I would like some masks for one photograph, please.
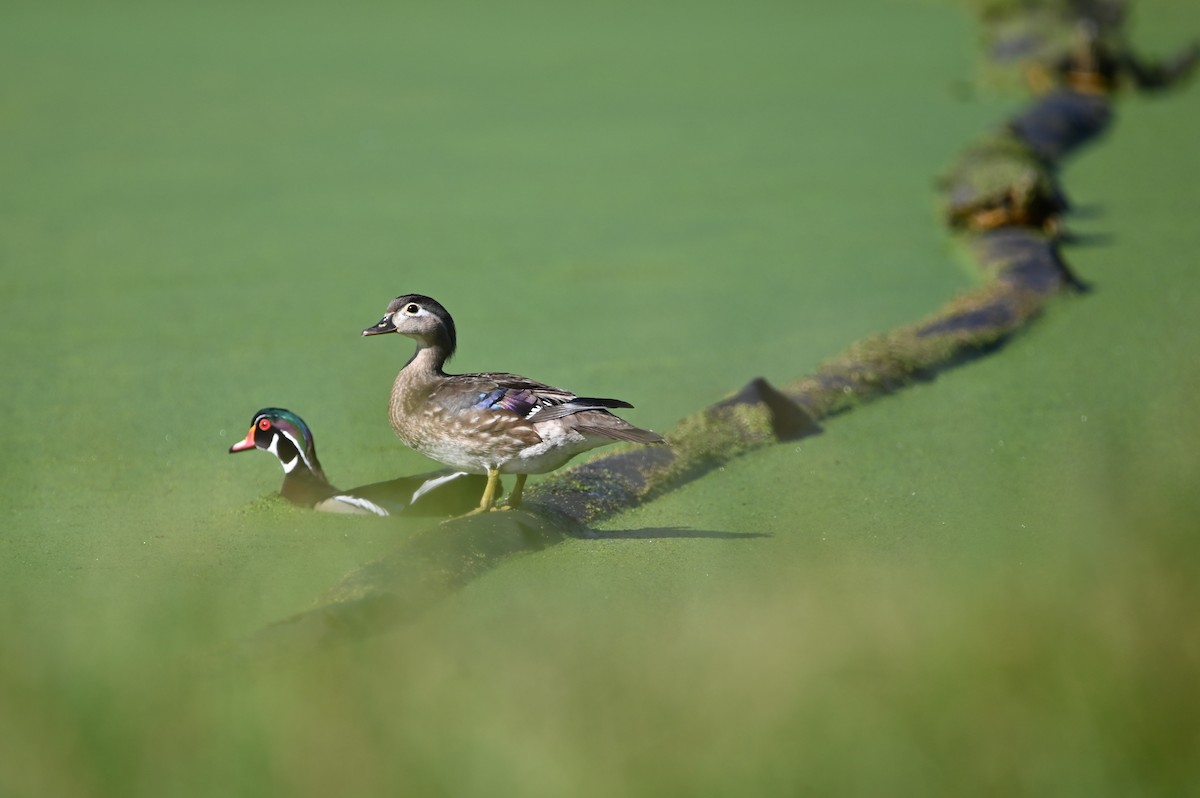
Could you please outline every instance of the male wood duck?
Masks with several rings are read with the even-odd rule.
[[[482,478],[448,470],[374,483],[343,491],[330,484],[317,457],[313,436],[307,424],[296,413],[280,408],[264,408],[255,415],[246,438],[230,446],[229,453],[258,449],[272,453],[283,467],[285,475],[280,494],[291,503],[324,512],[389,516],[407,510],[409,514],[450,515],[469,509],[486,481]]]
[[[480,505],[467,515],[495,509],[500,473],[516,473],[516,480],[507,507],[519,507],[527,475],[551,472],[582,452],[618,441],[646,444],[666,443],[661,435],[629,424],[609,411],[613,408],[632,408],[631,404],[617,399],[588,398],[509,373],[446,374],[442,366],[456,351],[456,331],[453,319],[439,302],[421,294],[397,296],[378,323],[363,330],[364,336],[396,332],[416,340],[416,352],[397,375],[390,398],[389,413],[392,429],[407,446],[456,470],[488,475]]]

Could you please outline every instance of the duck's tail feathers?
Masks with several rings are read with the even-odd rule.
[[[586,405],[590,407],[619,408],[632,409],[633,405],[625,401],[616,399],[606,398],[577,397],[569,402],[573,405]]]

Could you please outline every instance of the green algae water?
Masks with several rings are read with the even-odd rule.
[[[4,363],[0,589],[0,795],[652,794],[941,793],[1180,794],[1196,789],[1196,499],[1196,282],[1197,88],[1121,100],[1112,131],[1069,163],[1062,179],[1082,213],[1069,226],[1102,242],[1066,252],[1094,293],[1060,299],[1032,329],[992,356],[828,422],[823,435],[754,452],[577,540],[503,562],[408,624],[364,641],[293,658],[227,662],[225,647],[311,604],[345,575],[426,528],[421,520],[348,518],[300,512],[272,498],[281,477],[270,457],[225,454],[258,406],[289,406],[311,423],[329,476],[346,486],[428,469],[390,433],[385,398],[409,343],[359,338],[393,295],[417,290],[445,301],[459,324],[459,371],[507,369],[579,391],[628,398],[631,422],[661,430],[760,375],[784,384],[863,337],[917,320],[973,281],[935,220],[933,179],[955,153],[1021,103],[971,87],[976,34],[968,15],[953,6],[879,0],[854,5],[619,4],[584,10],[533,2],[497,8],[272,6],[13,5],[0,28],[0,248]],[[1200,29],[1200,10],[1179,0],[1139,4],[1132,38],[1148,52],[1167,52]]]

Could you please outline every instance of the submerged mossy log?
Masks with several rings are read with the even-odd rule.
[[[1008,227],[1034,227],[1053,231],[1069,204],[1057,178],[1058,165],[1077,149],[1101,135],[1111,123],[1111,103],[1108,97],[1061,89],[1041,97],[1011,119],[999,130],[981,138],[963,150],[939,180],[942,212],[947,223],[953,228],[979,231]]]
[[[989,134],[974,142],[959,155],[938,181],[941,197],[941,209],[946,222],[954,229],[985,230],[1014,225],[1049,228],[1058,215],[1069,207],[1054,173],[1015,132],[1006,128]]]
[[[1144,91],[1163,89],[1187,78],[1200,62],[1200,45],[1194,44],[1165,61],[1146,61],[1135,54],[1124,38],[1124,3],[1117,0],[983,0],[976,4],[987,44],[988,63],[1002,70],[1018,72],[1040,96],[999,131],[971,144],[955,160],[940,181],[942,213],[952,227],[979,231],[1009,225],[1038,226],[1053,230],[1068,205],[1056,179],[1059,165],[1071,153],[1100,136],[1111,124],[1113,96],[1126,83]]]
[[[1065,287],[1081,288],[1061,258],[1055,240],[1037,229],[1010,227],[965,237],[973,259],[991,279],[982,287],[960,294],[928,318],[859,342],[815,371],[785,387],[783,393],[819,420],[936,374],[993,349],[1008,340],[1042,310],[1046,302]]]
[[[1105,131],[1111,123],[1112,105],[1109,97],[1062,88],[1045,95],[1036,101],[1025,111],[1017,115],[1009,124],[1009,128],[1050,171],[1068,156],[1083,145],[1089,143]]]
[[[1146,59],[1134,51],[1126,36],[1127,13],[1125,0],[977,0],[972,3],[980,20],[984,53],[984,82],[999,87],[1026,87],[1042,93],[1061,86],[1087,93],[1109,94],[1124,84],[1145,91],[1166,88],[1187,78],[1200,62],[1200,44],[1193,43],[1172,56],[1161,60]]]

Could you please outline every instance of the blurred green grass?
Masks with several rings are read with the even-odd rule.
[[[827,435],[757,453],[605,526],[640,538],[573,542],[505,563],[412,626],[300,660],[213,665],[222,646],[299,610],[353,567],[403,542],[415,523],[321,517],[260,500],[279,484],[273,462],[224,454],[260,405],[285,404],[310,420],[331,476],[348,486],[426,467],[394,441],[383,413],[386,391],[408,348],[356,337],[394,294],[417,289],[442,298],[460,322],[461,370],[505,369],[634,401],[634,421],[660,429],[758,375],[785,382],[861,336],[916,319],[973,278],[956,266],[931,213],[931,178],[969,138],[1001,118],[1015,99],[962,95],[974,56],[970,20],[945,6],[883,0],[853,5],[726,4],[433,6],[11,4],[0,27],[0,327],[5,341],[0,515],[0,795],[413,794],[1184,794],[1197,792],[1195,460],[1195,253],[1196,91],[1124,100],[1112,135],[1069,165],[1064,179],[1077,203],[1100,210],[1071,227],[1113,236],[1108,245],[1068,253],[1096,293],[1067,301],[1000,354],[829,423]],[[1135,40],[1162,53],[1200,25],[1193,5],[1164,0],[1139,6]],[[652,532],[675,528],[768,534],[753,540],[687,538]]]

